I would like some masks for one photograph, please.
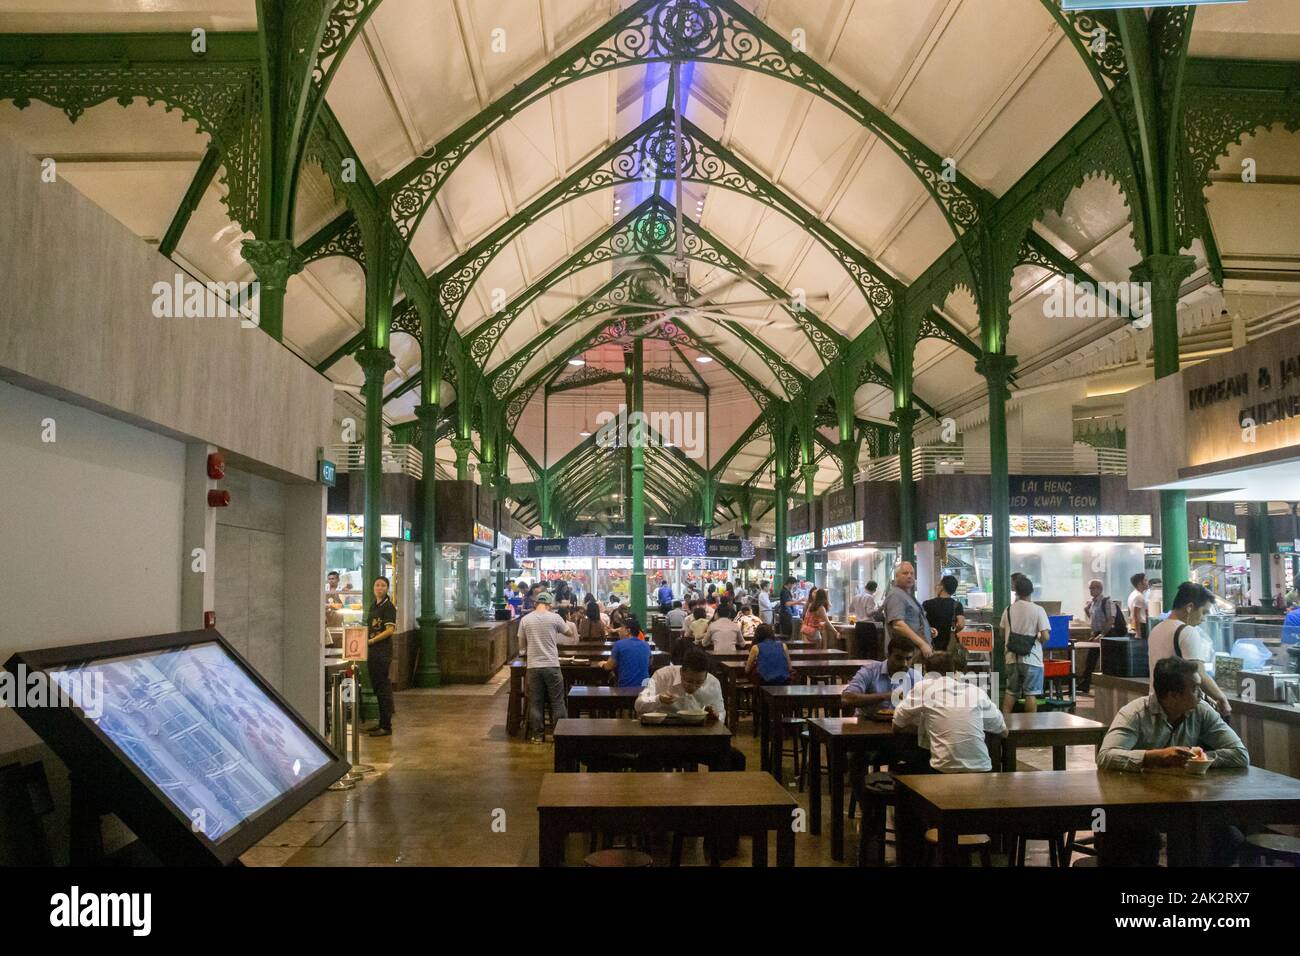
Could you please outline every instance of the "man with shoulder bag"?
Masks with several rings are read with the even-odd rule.
[[[1028,577],[1018,576],[1014,583],[1016,599],[1002,617],[1001,624],[1006,644],[1006,688],[1002,702],[1003,715],[1011,714],[1020,695],[1024,696],[1026,713],[1036,712],[1037,694],[1042,692],[1044,676],[1042,645],[1050,638],[1050,622],[1045,611],[1031,600],[1034,586]]]

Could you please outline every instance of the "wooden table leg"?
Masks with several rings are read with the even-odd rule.
[[[1004,738],[1002,745],[1002,758],[1001,769],[1005,772],[1015,772],[1017,768],[1017,748],[1010,738]]]
[[[895,808],[895,823],[897,859],[900,866],[919,866],[923,837],[922,821],[916,797],[906,787],[896,786],[897,800]]]
[[[957,827],[950,825],[945,827],[941,825],[940,834],[940,857],[943,867],[959,867],[961,863],[959,848]]]
[[[564,865],[564,846],[567,833],[544,813],[539,820],[539,867],[558,867]]]
[[[508,697],[507,724],[506,728],[508,736],[515,736],[520,732],[521,702],[522,691],[521,682],[516,679],[516,675],[512,672],[510,680],[510,687]]]
[[[764,771],[771,771],[770,731],[769,718],[767,707],[768,698],[761,693],[761,688],[756,687],[753,703],[755,718],[759,725],[760,733],[760,769]]]
[[[752,867],[766,868],[768,864],[767,837],[767,828],[759,828],[752,834]]]
[[[772,743],[772,750],[770,758],[770,770],[778,783],[783,783],[783,754],[784,732],[782,710],[775,704],[775,698],[768,698],[768,703],[765,707],[768,722],[770,726],[770,736]]]
[[[1052,748],[1053,762],[1053,771],[1065,771],[1067,764],[1066,746],[1055,746]]]
[[[809,793],[810,820],[810,834],[819,836],[821,832],[821,816],[822,810],[820,781],[821,777],[821,747],[818,736],[815,730],[810,729],[810,778],[812,782]]]
[[[843,794],[845,769],[844,764],[845,755],[837,739],[832,738],[828,741],[829,761],[829,782],[831,802],[831,853],[833,861],[842,862],[844,858],[845,811]]]
[[[791,826],[788,824],[777,829],[777,867],[791,868],[795,866],[795,835]]]

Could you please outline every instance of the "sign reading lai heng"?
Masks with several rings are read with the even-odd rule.
[[[1076,513],[1096,513],[1100,508],[1100,476],[1061,476],[1033,475],[1029,476],[1011,476],[1010,481],[1010,510],[1014,513],[1033,512]]]

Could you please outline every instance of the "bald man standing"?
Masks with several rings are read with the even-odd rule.
[[[923,608],[914,595],[916,572],[914,566],[905,561],[896,566],[893,585],[884,602],[884,616],[890,636],[903,635],[913,642],[921,658],[928,658],[932,652],[931,642],[937,635],[937,630],[929,625]]]

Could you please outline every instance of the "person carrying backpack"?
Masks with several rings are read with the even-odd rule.
[[[1094,579],[1089,582],[1090,599],[1085,606],[1085,614],[1089,619],[1094,641],[1106,636],[1128,636],[1127,625],[1120,604],[1104,594],[1104,583],[1098,579]],[[1083,671],[1077,690],[1082,693],[1089,693],[1091,677],[1099,659],[1099,650],[1091,647],[1086,654]]]

